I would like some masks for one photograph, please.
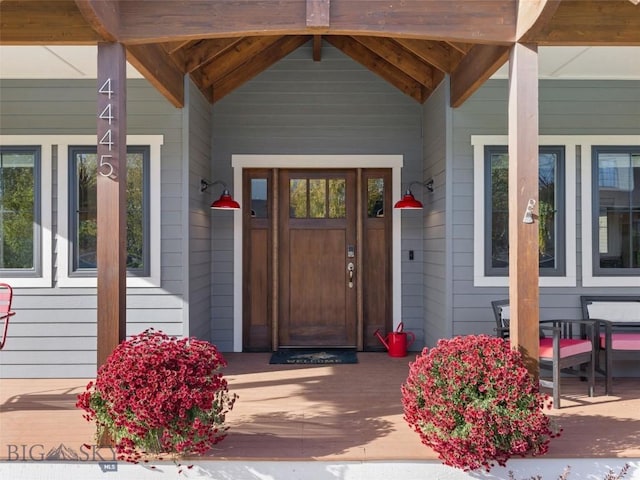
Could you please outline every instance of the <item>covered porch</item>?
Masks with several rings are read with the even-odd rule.
[[[229,353],[225,355],[229,363],[225,371],[231,390],[240,397],[227,419],[230,434],[205,457],[189,459],[186,463],[205,468],[206,462],[214,462],[217,469],[230,468],[228,475],[195,478],[309,478],[305,474],[327,465],[375,465],[379,474],[388,474],[387,466],[397,464],[419,466],[421,473],[435,467],[459,476],[464,473],[441,466],[435,453],[420,443],[419,438],[403,420],[400,386],[406,379],[412,354],[404,358],[391,358],[385,353],[359,352],[357,364],[307,366],[301,365],[269,365],[269,353]],[[588,397],[585,384],[572,378],[563,379],[563,408],[549,412],[563,430],[562,435],[552,441],[549,453],[538,460],[534,471],[529,459],[510,461],[507,469],[496,468],[489,474],[446,478],[504,478],[510,469],[520,478],[547,471],[543,478],[555,478],[570,464],[573,473],[598,474],[628,462],[631,466],[629,478],[640,478],[640,382],[633,378],[616,378],[615,396],[605,396],[602,379],[598,380],[595,397]],[[0,472],[21,465],[38,470],[44,462],[56,470],[62,464],[79,468],[91,464],[97,473],[96,463],[114,461],[110,449],[94,449],[93,426],[83,419],[81,411],[74,406],[77,393],[82,392],[88,379],[4,379],[0,391]],[[252,465],[263,465],[259,462],[280,463],[280,468],[294,468],[300,476],[272,477],[250,473]],[[316,472],[319,478],[360,478],[346,476],[330,476]],[[122,471],[133,467],[122,462],[117,465]],[[144,467],[140,466],[132,478],[139,478]]]

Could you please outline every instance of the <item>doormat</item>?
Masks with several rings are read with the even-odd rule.
[[[356,351],[347,349],[282,349],[273,353],[269,362],[271,364],[351,364],[358,363]]]

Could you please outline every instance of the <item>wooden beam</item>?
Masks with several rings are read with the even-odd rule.
[[[426,87],[385,60],[350,37],[342,36],[325,36],[326,41],[374,73],[383,78],[404,93],[413,98],[420,103],[424,102],[430,92]]]
[[[126,336],[126,169],[127,163],[126,148],[126,53],[123,45],[115,43],[98,43],[97,116],[97,156],[99,165],[97,179],[97,365],[101,366],[116,347]]]
[[[446,43],[461,53],[464,54],[468,53],[470,51],[474,44],[470,43],[466,43],[456,42],[447,41]]]
[[[154,44],[147,45],[132,45],[127,47],[127,59],[131,65],[135,67],[166,99],[175,106],[180,108],[184,106],[184,73],[179,69],[160,45]]]
[[[175,41],[167,42],[162,45],[166,52],[170,54],[173,54],[182,49],[186,47],[193,42],[189,40],[183,40],[181,41]]]
[[[425,40],[421,40],[402,38],[396,38],[396,42],[425,62],[445,73],[451,73],[461,60],[463,56],[460,52],[444,42]]]
[[[119,8],[120,0],[75,0],[78,9],[87,22],[98,34],[104,41],[113,42],[117,41],[120,21]]]
[[[455,108],[459,106],[468,98],[492,75],[504,64],[509,55],[509,47],[493,45],[476,45],[462,60],[453,72],[451,76],[451,106]]]
[[[538,197],[538,129],[539,116],[538,109],[538,62],[537,47],[530,45],[517,44],[510,50],[510,61],[509,97],[508,101],[509,117],[508,122],[509,132],[509,266],[510,336],[511,345],[522,353],[529,372],[538,378],[539,362],[539,252],[537,219],[532,223],[524,223],[523,218],[529,202],[533,202],[537,207]]]
[[[281,37],[271,36],[264,36],[260,37],[247,37],[242,39],[231,48],[217,57],[202,68],[204,86],[210,86],[217,82],[252,58],[262,55],[263,51],[275,43],[279,41]]]
[[[323,33],[330,33],[334,35],[363,35],[426,38],[467,43],[477,42],[507,44],[514,40],[516,23],[516,3],[512,0],[429,0],[405,0],[398,2],[383,0],[332,0],[330,7],[330,26],[321,27]],[[126,1],[120,3],[121,24],[119,41],[129,44],[172,41],[185,39],[216,38],[236,36],[302,34],[313,34],[318,27],[307,26],[307,1],[297,0],[249,0],[239,1],[217,0],[186,0],[179,3],[162,0],[146,0],[142,2]],[[325,10],[328,3],[318,0]]]
[[[73,0],[45,1],[3,0],[0,4],[0,45],[95,45],[100,38],[97,34],[87,23]]]
[[[328,28],[330,24],[330,0],[306,0],[306,25],[310,28]]]
[[[242,41],[242,38],[222,38],[220,39],[213,39],[196,42],[188,48],[184,50],[184,56],[186,60],[185,65],[185,71],[190,73],[216,58]]]
[[[518,10],[516,34],[516,40],[520,40],[524,37],[533,37],[543,29],[547,25],[554,15],[562,0],[539,0],[535,2],[528,0],[520,0],[518,3]]]
[[[552,18],[538,29],[533,30],[522,37],[522,42],[526,41],[540,45],[579,46],[640,46],[640,8],[629,1],[621,0],[565,0],[560,2]]]
[[[429,65],[391,39],[382,37],[358,36],[352,38],[388,62],[432,91],[437,84],[434,84],[434,68]],[[438,71],[439,75],[437,81],[442,80],[443,74]]]
[[[309,36],[286,36],[279,39],[273,44],[265,49],[262,54],[254,58],[250,59],[236,69],[217,81],[213,86],[213,98],[214,102],[219,100],[272,65],[310,40]]]
[[[322,36],[320,35],[314,35],[313,38],[313,52],[312,56],[314,61],[317,62],[321,61],[322,51]]]

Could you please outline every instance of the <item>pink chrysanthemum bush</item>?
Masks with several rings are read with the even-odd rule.
[[[435,348],[423,351],[410,366],[410,370],[406,383],[401,386],[405,420],[420,436],[423,443],[436,451],[444,464],[465,470],[484,469],[488,471],[496,464],[504,466],[511,456],[541,455],[547,453],[550,439],[559,434],[552,431],[549,417],[544,413],[545,404],[549,407],[548,396],[540,393],[537,383],[525,368],[521,355],[510,347],[508,340],[484,335],[472,335],[440,340]]]
[[[225,415],[231,411],[237,396],[228,392],[228,385],[220,371],[227,363],[215,346],[207,342],[193,338],[177,338],[149,329],[121,343],[99,369],[96,380],[88,384],[85,391],[78,396],[77,406],[85,411],[85,419],[96,422],[98,439],[110,434],[118,459],[136,463],[145,455],[156,454],[182,455],[203,454],[226,436]]]

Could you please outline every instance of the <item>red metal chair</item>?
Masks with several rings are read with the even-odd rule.
[[[13,292],[11,286],[4,283],[0,283],[0,319],[3,323],[3,330],[2,337],[0,343],[0,349],[2,349],[6,342],[9,320],[15,313],[11,308]]]

